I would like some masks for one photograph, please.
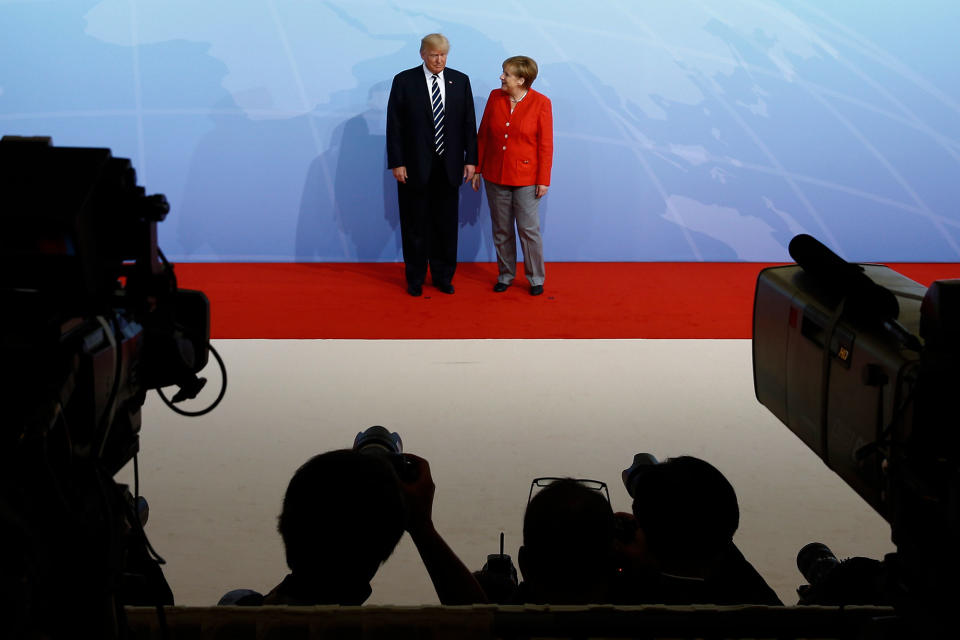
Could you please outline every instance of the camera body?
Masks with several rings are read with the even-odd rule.
[[[806,545],[798,552],[797,563],[798,568],[809,584],[799,586],[797,590],[801,605],[888,605],[893,604],[890,591],[891,578],[887,564],[878,560],[862,557],[855,557],[839,560],[827,546],[817,541]]]
[[[472,572],[474,576],[486,594],[490,602],[500,604],[515,604],[515,601],[519,583],[519,575],[510,555],[502,553],[502,548],[500,553],[487,555],[487,560],[479,571]]]
[[[157,245],[157,226],[170,210],[164,195],[146,196],[128,159],[113,157],[109,149],[53,147],[48,138],[3,138],[0,142],[0,192],[5,230],[0,236],[0,299],[10,312],[0,317],[0,348],[13,382],[4,393],[15,413],[4,436],[44,429],[59,411],[71,424],[73,445],[88,444],[111,476],[130,460],[139,448],[140,410],[147,390],[173,385],[196,387],[197,373],[207,364],[209,339],[209,302],[202,292],[178,288],[173,271]]]
[[[789,247],[798,264],[764,269],[757,279],[753,319],[753,366],[756,397],[888,522],[897,551],[883,560],[884,597],[916,620],[941,620],[957,596],[960,559],[960,428],[955,394],[960,384],[960,280],[937,280],[928,289],[881,265],[850,265],[809,236],[796,236]]]
[[[0,438],[0,538],[19,541],[17,562],[1,577],[0,588],[19,602],[14,634],[122,636],[124,604],[171,604],[173,598],[144,535],[137,501],[129,500],[112,478],[139,451],[140,412],[148,390],[171,385],[196,388],[198,371],[206,364],[209,341],[209,304],[202,292],[178,289],[173,271],[158,248],[156,226],[170,209],[163,195],[146,196],[128,159],[113,157],[109,149],[53,147],[49,138],[3,138],[0,142],[0,208],[4,229],[0,237],[0,359],[7,374],[0,395],[5,412]]]
[[[764,405],[887,520],[891,514],[883,496],[886,481],[879,449],[867,454],[866,445],[883,440],[885,429],[892,425],[897,432],[889,435],[900,440],[906,436],[907,422],[894,420],[918,385],[920,354],[905,347],[876,319],[853,319],[840,314],[844,295],[807,274],[800,265],[764,268],[757,281],[754,307],[753,344],[754,391],[759,401]],[[919,333],[921,301],[927,289],[883,265],[863,265],[863,273],[873,282],[893,292],[899,304],[898,322],[913,334]]]

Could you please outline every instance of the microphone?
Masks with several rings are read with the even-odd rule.
[[[859,265],[847,262],[819,241],[807,234],[799,234],[790,241],[788,248],[789,254],[806,273],[823,287],[836,293],[846,299],[845,312],[858,319],[869,322],[895,321],[899,314],[899,305],[895,295],[889,290],[871,280]]]

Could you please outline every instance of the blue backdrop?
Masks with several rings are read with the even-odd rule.
[[[0,134],[51,134],[57,145],[106,147],[132,160],[149,192],[165,192],[174,210],[161,228],[161,245],[172,259],[192,261],[391,261],[401,259],[395,185],[385,165],[385,105],[393,74],[418,64],[419,37],[440,30],[453,42],[448,64],[471,75],[479,115],[506,56],[528,54],[541,64],[537,88],[554,100],[555,158],[552,187],[541,208],[547,260],[596,261],[621,260],[786,260],[786,242],[799,231],[813,234],[852,261],[959,261],[960,82],[956,65],[960,2],[931,0],[898,3],[852,0],[549,1],[419,2],[268,0],[241,3],[233,0],[0,0]],[[461,193],[460,260],[493,260],[486,202],[466,186]]]

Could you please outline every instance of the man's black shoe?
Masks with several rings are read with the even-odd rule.
[[[502,282],[498,282],[493,286],[493,291],[498,293],[506,291],[510,285]]]
[[[412,296],[417,297],[422,295],[422,286],[418,284],[408,284],[407,290],[408,294]]]
[[[454,294],[455,290],[453,285],[450,283],[436,284],[436,288],[443,293],[448,294]]]
[[[530,295],[535,296],[541,295],[544,291],[543,285],[532,285],[530,289]]]

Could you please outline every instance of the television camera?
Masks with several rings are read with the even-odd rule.
[[[202,292],[178,288],[174,271],[157,246],[157,226],[170,210],[164,195],[146,195],[129,160],[113,157],[109,149],[54,147],[49,138],[5,137],[0,142],[0,343],[5,381],[0,390],[4,412],[0,451],[0,525],[4,539],[0,588],[8,626],[17,635],[124,637],[124,605],[172,605],[172,595],[159,566],[163,561],[150,547],[143,530],[147,502],[112,477],[138,454],[142,407],[148,390],[172,386],[180,388],[169,404],[196,397],[206,380],[198,376],[212,352],[223,370],[223,362],[209,344],[209,302]],[[225,371],[222,389],[210,409],[222,399],[226,383]]]
[[[806,601],[819,604],[893,604],[901,621],[937,636],[955,625],[951,608],[958,594],[960,487],[957,393],[960,388],[960,280],[937,280],[928,289],[882,265],[848,263],[810,236],[797,235],[788,248],[797,264],[765,268],[757,279],[753,319],[753,370],[756,397],[890,524],[896,551],[863,571],[828,569],[840,565],[825,546],[807,546],[799,560],[819,582],[841,580],[874,585],[872,597],[848,592],[843,584],[811,584]],[[829,601],[817,600],[816,593],[830,593]]]

